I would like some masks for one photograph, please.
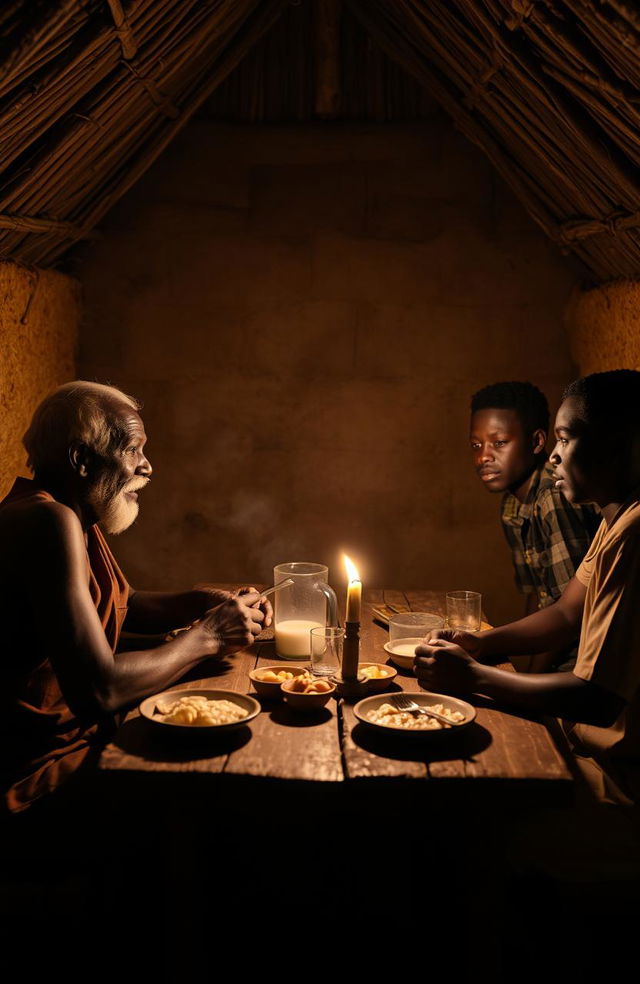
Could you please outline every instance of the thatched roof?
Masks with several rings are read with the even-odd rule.
[[[420,116],[420,98],[403,77],[410,74],[450,114],[459,128],[486,153],[536,221],[559,246],[576,257],[590,282],[640,277],[640,12],[629,0],[344,0],[299,0],[303,7],[312,9],[317,41],[303,55],[295,44],[298,78],[322,73],[324,93],[315,86],[315,108],[319,116],[340,115],[340,77],[352,79],[349,117],[360,104],[365,114],[386,118],[410,103]],[[270,30],[282,16],[293,16],[286,0],[7,0],[0,11],[0,161],[0,255],[25,262],[52,265],[77,240],[88,237],[114,202],[137,180],[186,122],[227,78],[226,108],[234,98],[231,74],[249,52],[261,53],[265,84],[277,74],[282,91],[293,91],[285,55],[269,60]],[[396,76],[380,58],[354,74],[355,33],[335,30],[342,7],[345,22],[357,20],[372,41],[398,68]],[[241,97],[242,85],[236,91],[239,117],[267,118],[265,98]],[[371,103],[365,92],[383,80],[384,92]],[[343,58],[332,61],[325,51],[332,43],[342,47]],[[307,112],[298,92],[298,117]],[[389,98],[394,85],[400,96]]]

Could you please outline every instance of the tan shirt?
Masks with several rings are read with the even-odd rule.
[[[603,521],[584,560],[576,572],[576,577],[587,589],[577,661],[573,671],[579,678],[591,681],[625,700],[626,705],[615,723],[608,728],[564,722],[563,726],[599,799],[623,804],[640,803],[640,488],[619,509],[609,527]]]

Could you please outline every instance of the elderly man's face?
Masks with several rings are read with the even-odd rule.
[[[126,408],[118,417],[118,424],[125,434],[125,438],[115,451],[104,461],[89,495],[89,501],[103,530],[108,533],[115,534],[121,533],[135,521],[138,513],[138,491],[147,484],[152,472],[151,466],[144,453],[146,438],[144,426],[140,417],[132,408]]]

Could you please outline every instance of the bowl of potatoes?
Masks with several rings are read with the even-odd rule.
[[[277,664],[257,668],[251,671],[249,675],[255,690],[259,696],[280,700],[283,696],[281,685],[307,672],[303,667]]]
[[[359,674],[366,678],[369,692],[376,692],[386,690],[397,675],[396,669],[384,663],[360,662],[358,665]]]
[[[282,683],[281,688],[286,703],[295,710],[306,711],[316,711],[324,707],[336,689],[336,685],[327,679],[315,677],[306,670],[303,674],[297,675],[291,680]]]

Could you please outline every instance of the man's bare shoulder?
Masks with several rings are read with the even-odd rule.
[[[0,541],[9,544],[17,539],[24,544],[43,537],[49,545],[54,540],[75,540],[83,537],[80,521],[72,509],[62,503],[52,500],[26,499],[7,504],[0,511]]]

